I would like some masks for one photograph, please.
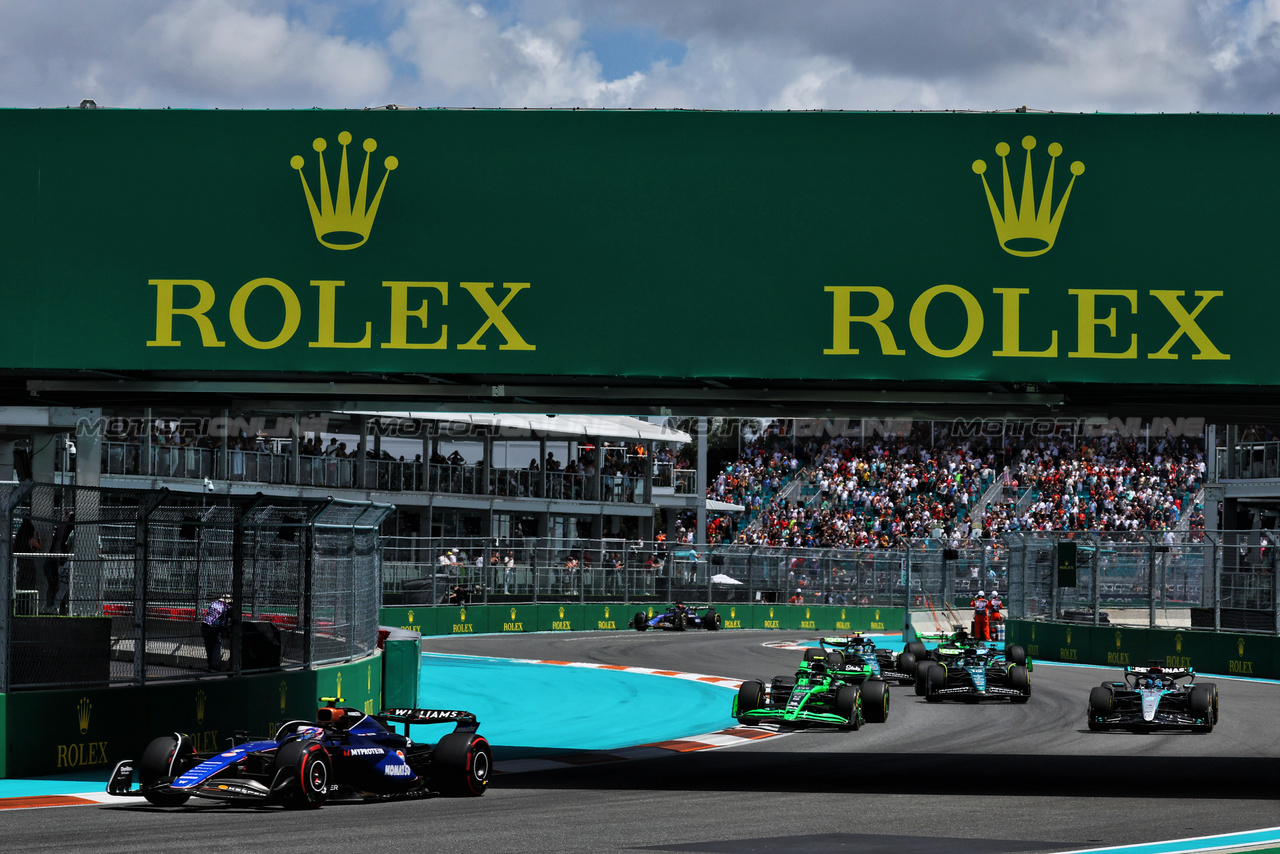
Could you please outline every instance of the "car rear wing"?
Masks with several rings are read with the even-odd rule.
[[[475,714],[467,711],[457,710],[395,708],[384,710],[377,716],[387,721],[403,723],[407,726],[414,724],[431,724],[456,723],[455,732],[476,732],[479,724]]]
[[[1194,677],[1195,673],[1194,668],[1183,668],[1167,667],[1160,665],[1150,665],[1148,666],[1129,666],[1125,668],[1125,673],[1142,674],[1160,674],[1172,678],[1181,678],[1189,676]]]

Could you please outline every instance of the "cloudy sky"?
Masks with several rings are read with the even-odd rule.
[[[869,0],[780,2],[772,0],[122,0],[0,0],[0,107],[62,107],[87,98],[115,107],[271,108],[409,106],[702,108],[707,109],[1012,109],[1132,112],[1273,112],[1280,96],[1280,0],[1116,0]]]

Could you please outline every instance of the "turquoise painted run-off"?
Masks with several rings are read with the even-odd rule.
[[[481,733],[491,742],[497,760],[557,755],[579,750],[604,751],[715,731],[736,725],[729,713],[734,692],[722,686],[685,679],[622,671],[476,657],[424,654],[420,678],[419,707],[461,709],[476,713]],[[438,738],[437,726],[421,730],[430,741]]]

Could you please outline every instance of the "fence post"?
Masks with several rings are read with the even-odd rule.
[[[1213,594],[1214,632],[1221,631],[1222,572],[1221,549],[1220,537],[1212,542],[1212,568],[1214,579]]]
[[[315,542],[315,513],[308,519],[303,531],[302,597],[298,628],[302,632],[303,666],[311,667],[313,655],[312,606]]]
[[[907,549],[904,558],[904,565],[903,569],[904,577],[904,619],[903,630],[904,640],[908,638],[911,630],[911,622],[910,617],[911,607],[912,569],[911,550]],[[892,591],[892,585],[888,588]],[[922,584],[922,595],[924,593]]]
[[[1090,535],[1095,543],[1092,559],[1090,563],[1090,580],[1092,587],[1092,597],[1093,625],[1100,626],[1100,560],[1101,548],[1100,540],[1094,535]]]
[[[1148,587],[1149,609],[1149,623],[1148,628],[1156,628],[1156,594],[1157,590],[1156,567],[1156,551],[1151,541],[1147,538],[1146,545],[1148,552]]]
[[[9,638],[10,622],[13,611],[13,589],[11,585],[14,575],[14,564],[11,552],[13,525],[13,511],[32,489],[34,485],[32,481],[25,481],[6,493],[0,493],[0,523],[5,524],[0,541],[0,695],[9,691]]]
[[[243,506],[236,508],[233,525],[232,564],[231,653],[231,672],[239,676],[242,664],[242,642],[243,630],[242,626],[244,594],[244,559],[245,519],[264,499],[263,493],[258,493],[253,499]]]
[[[134,601],[134,620],[135,636],[134,659],[134,678],[137,685],[144,685],[146,673],[146,648],[147,640],[146,621],[148,606],[149,570],[149,516],[163,503],[169,492],[167,487],[140,500],[136,525],[134,573],[135,596]]]

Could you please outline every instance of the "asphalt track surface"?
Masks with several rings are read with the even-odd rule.
[[[1033,696],[1029,704],[926,704],[907,689],[894,689],[889,722],[850,733],[812,730],[725,749],[496,777],[485,797],[336,806],[308,813],[247,809],[206,802],[165,811],[132,800],[95,807],[8,811],[3,817],[4,849],[18,851],[156,851],[561,852],[639,851],[939,854],[972,848],[986,852],[1051,852],[1199,836],[1280,825],[1280,727],[1276,727],[1280,684],[1219,679],[1222,721],[1211,735],[1088,733],[1083,722],[1087,692],[1114,671],[1042,665],[1033,674]],[[424,640],[424,648],[438,652],[624,664],[744,678],[793,672],[800,653],[763,647],[763,642],[798,637],[787,632],[544,634]],[[537,692],[529,692],[527,715],[539,715]]]

